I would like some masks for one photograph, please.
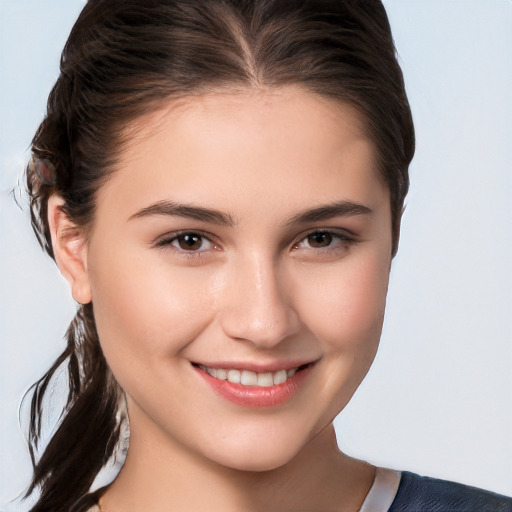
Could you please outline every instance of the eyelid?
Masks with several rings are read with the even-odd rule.
[[[216,237],[212,234],[201,230],[193,229],[184,229],[167,233],[156,238],[152,243],[153,247],[164,249],[171,247],[175,249],[177,253],[190,255],[204,253],[211,249],[192,251],[181,250],[173,246],[172,242],[181,236],[186,235],[195,235],[203,239],[207,240],[212,244],[213,248],[218,250],[220,247],[219,243],[215,239]]]
[[[339,238],[347,241],[348,242],[353,242],[357,241],[357,236],[349,230],[341,228],[325,227],[326,228],[319,227],[321,228],[314,228],[306,231],[297,236],[292,244],[294,246],[308,238],[310,236],[316,234],[328,234]]]
[[[150,244],[154,247],[160,249],[172,249],[178,254],[187,257],[201,256],[205,253],[212,250],[220,250],[221,247],[214,234],[202,230],[194,229],[184,229],[180,230],[174,231],[159,236]],[[319,227],[309,229],[294,237],[294,240],[285,245],[291,245],[292,250],[297,249],[299,244],[304,241],[310,236],[316,234],[329,234],[348,244],[352,244],[358,241],[357,235],[344,228],[326,227]],[[186,234],[195,235],[207,240],[212,244],[213,248],[187,251],[173,246],[172,242],[181,236]],[[318,251],[325,251],[336,249],[330,246],[323,248],[311,248],[311,250]]]

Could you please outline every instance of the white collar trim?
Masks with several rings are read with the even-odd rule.
[[[402,472],[384,468],[376,468],[376,472],[374,481],[359,512],[387,512],[395,498],[397,493],[401,478],[401,473]]]

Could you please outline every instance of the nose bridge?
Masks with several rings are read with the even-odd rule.
[[[221,317],[224,330],[229,337],[246,340],[262,348],[271,348],[290,335],[296,330],[298,323],[298,318],[291,304],[289,290],[286,290],[286,279],[275,260],[268,255],[254,252],[238,260],[236,265],[226,284],[226,296]]]

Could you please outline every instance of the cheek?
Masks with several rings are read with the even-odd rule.
[[[370,253],[366,257],[340,263],[337,269],[315,277],[307,286],[309,293],[304,292],[302,310],[306,315],[303,319],[320,343],[324,344],[327,351],[347,355],[352,351],[354,357],[365,357],[364,351],[368,349],[368,357],[373,358],[379,341],[384,315],[389,275],[389,261],[379,255]]]
[[[101,253],[90,259],[89,269],[95,318],[101,344],[107,360],[114,371],[121,371],[125,361],[157,361],[157,357],[166,357],[173,356],[187,346],[211,319],[213,301],[205,275],[200,272],[190,272],[186,270],[173,268],[165,262],[165,257],[148,260],[138,256],[137,251],[117,253]]]
[[[322,348],[326,370],[320,377],[320,387],[325,390],[324,400],[315,397],[321,420],[316,426],[320,428],[328,421],[332,421],[339,412],[344,409],[366,375],[372,364],[378,348],[384,316],[389,273],[389,263],[379,255],[340,265],[336,272],[330,272],[322,276],[316,276],[315,282],[310,283],[310,295],[303,299],[302,309],[305,313],[303,317],[304,322]]]

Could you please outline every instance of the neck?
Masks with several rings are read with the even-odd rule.
[[[304,447],[298,455],[281,467],[267,471],[242,471],[226,467],[208,459],[171,440],[161,432],[149,432],[134,425],[131,431],[129,452],[125,463],[119,475],[100,500],[102,512],[133,512],[143,510],[186,510],[209,511],[213,510],[254,512],[264,510],[294,511],[299,510],[335,510],[358,511],[373,481],[374,467],[353,459],[339,451],[333,425],[330,424]]]

